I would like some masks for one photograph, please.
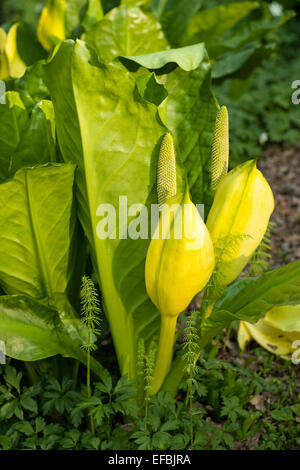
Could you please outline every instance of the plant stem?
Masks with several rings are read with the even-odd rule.
[[[89,349],[87,352],[87,392],[88,398],[91,398],[91,377],[90,370],[91,354]],[[95,433],[95,428],[93,416],[90,416],[90,421],[91,431],[94,436]],[[89,335],[90,337],[90,333],[89,331]],[[90,343],[90,338],[89,341]]]
[[[145,431],[147,431],[148,423],[148,409],[149,401],[149,397],[146,397],[145,402],[145,410],[144,423],[144,427]]]
[[[190,387],[189,394],[189,401],[190,407],[189,405],[190,411],[190,432],[191,448],[193,448],[193,415],[192,411],[193,405],[193,398],[192,387]]]
[[[169,364],[172,356],[177,317],[173,317],[169,316],[167,317],[163,316],[165,317],[161,317],[161,324],[160,335],[155,367],[151,384],[151,395],[152,395],[158,392],[165,378],[168,371]]]

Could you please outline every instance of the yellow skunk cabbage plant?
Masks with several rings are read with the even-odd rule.
[[[253,160],[240,165],[227,173],[229,143],[228,142],[228,116],[226,108],[222,107],[218,110],[212,148],[212,187],[215,191],[213,203],[208,215],[206,225],[213,243],[215,256],[215,268],[205,288],[199,317],[196,321],[198,340],[198,347],[193,349],[194,356],[193,363],[186,367],[184,354],[178,355],[171,371],[167,377],[163,386],[165,390],[174,392],[179,384],[184,370],[192,370],[203,348],[225,326],[229,326],[233,320],[244,320],[247,316],[248,322],[241,322],[240,333],[240,340],[254,336],[254,327],[258,338],[257,328],[271,329],[275,327],[267,323],[270,315],[253,327],[252,322],[261,318],[272,305],[281,305],[285,303],[293,303],[290,296],[276,290],[276,279],[283,289],[289,281],[293,284],[292,273],[294,267],[296,271],[296,285],[300,284],[298,277],[299,273],[299,264],[289,265],[291,275],[286,274],[287,267],[265,274],[260,278],[248,278],[239,280],[233,283],[254,255],[264,236],[268,226],[270,217],[274,209],[274,200],[271,188]],[[289,332],[288,342],[295,338],[295,331]]]
[[[0,79],[4,79],[10,76],[14,78],[18,78],[22,76],[26,70],[26,66],[20,57],[18,51],[17,43],[18,27],[18,23],[15,23],[9,30],[7,34],[1,27],[0,30]]]
[[[56,44],[60,41],[65,39],[65,13],[66,7],[65,0],[47,0],[47,4],[42,11],[39,21],[37,31],[38,39],[46,51],[51,51]]]
[[[227,172],[229,150],[227,109],[218,107],[210,85],[210,61],[203,43],[171,49],[154,16],[127,4],[108,12],[92,29],[93,42],[88,41],[89,33],[77,40],[60,41],[65,37],[65,1],[48,0],[40,18],[38,36],[45,49],[51,51],[56,42],[60,42],[47,62],[38,64],[38,75],[47,87],[34,97],[29,96],[36,83],[35,66],[18,86],[20,91],[8,91],[6,103],[0,106],[3,139],[0,139],[1,170],[0,199],[0,287],[0,340],[5,342],[7,356],[20,360],[33,361],[56,355],[70,356],[86,363],[86,356],[82,348],[88,332],[83,329],[78,313],[78,282],[87,266],[101,292],[101,301],[122,375],[139,382],[139,388],[147,397],[161,389],[175,392],[186,370],[192,371],[203,348],[235,320],[254,324],[275,307],[300,304],[300,261],[256,277],[235,280],[253,255],[264,234],[274,207],[272,191],[253,160]],[[194,313],[190,327],[194,338],[193,357],[186,368],[183,348],[178,348],[172,359],[178,317],[202,290],[201,308]],[[1,72],[5,75],[17,49],[7,46],[7,39],[16,39],[17,25],[7,36],[1,32]],[[88,1],[86,28],[102,15],[99,1]],[[139,42],[149,24],[149,39],[156,35],[155,50],[148,39]],[[100,375],[104,368],[91,357],[91,370]],[[205,202],[208,219],[201,219],[197,206]],[[38,155],[40,167],[31,168],[30,154]],[[66,31],[77,29],[78,22],[70,24],[69,14]],[[152,206],[160,210],[153,225]],[[59,164],[44,165],[48,160],[55,161],[56,147]],[[182,315],[178,335],[186,329]],[[46,148],[52,138],[57,137],[54,148]],[[36,131],[39,121],[43,130],[40,139]],[[163,120],[159,114],[161,103],[165,104]],[[137,357],[145,350],[146,362]],[[167,80],[160,81],[162,70]],[[138,372],[147,370],[145,378]],[[217,116],[215,127],[211,116]]]
[[[207,229],[196,207],[192,202],[187,187],[185,193],[169,198],[161,209],[158,225],[152,239],[147,253],[145,274],[147,293],[160,312],[161,318],[160,336],[156,364],[153,375],[152,393],[157,393],[165,377],[171,358],[177,318],[181,312],[185,310],[193,298],[207,283],[212,273],[214,266],[214,252],[212,242]],[[159,202],[165,201],[167,195],[174,194],[176,179],[174,148],[171,135],[169,134],[163,139],[158,164],[158,176],[157,181]]]

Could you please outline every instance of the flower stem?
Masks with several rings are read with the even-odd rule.
[[[161,319],[161,325],[159,342],[155,368],[154,371],[151,386],[151,395],[152,395],[158,392],[165,378],[168,371],[169,364],[172,356],[177,318],[178,317],[164,316]]]

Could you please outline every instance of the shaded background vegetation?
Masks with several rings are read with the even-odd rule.
[[[296,145],[300,140],[300,106],[293,105],[291,101],[292,90],[291,85],[294,80],[300,79],[300,71],[299,52],[300,48],[299,15],[274,32],[268,34],[264,39],[266,44],[274,44],[274,51],[269,59],[265,60],[262,64],[250,77],[225,81],[221,84],[215,79],[214,90],[220,103],[227,105],[230,111],[231,141],[231,162],[232,166],[247,159],[261,157],[265,148],[273,143],[280,144],[285,148],[289,145]],[[0,23],[8,24],[20,20],[36,24],[45,1],[37,0],[2,0],[0,7]],[[281,6],[286,9],[292,9],[299,14],[300,8],[300,2],[295,0],[276,2],[268,1],[276,11]],[[121,2],[117,0],[103,0],[104,10],[107,11]],[[221,2],[209,0],[204,3],[205,8],[217,6]],[[223,4],[232,3],[232,0],[222,0]],[[80,0],[73,0],[77,3],[85,3]]]

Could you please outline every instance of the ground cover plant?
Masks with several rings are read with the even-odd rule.
[[[268,264],[270,217],[275,207],[272,190],[253,159],[236,166],[229,158],[229,127],[227,107],[219,105],[214,92],[214,83],[229,86],[247,79],[274,49],[266,39],[295,15],[294,11],[282,9],[276,16],[267,3],[233,2],[206,8],[201,1],[123,1],[117,6],[107,2],[50,0],[32,12],[32,22],[4,23],[0,37],[0,77],[7,90],[0,106],[0,287],[0,341],[9,363],[1,368],[0,409],[0,446],[4,449],[107,449],[298,448],[299,398],[295,364],[290,362],[299,340],[300,264],[298,260],[272,270]],[[237,356],[229,362],[221,346],[237,335],[242,350],[252,336],[278,359],[261,349],[246,354],[243,368]],[[157,207],[157,222],[152,226],[151,209]],[[196,204],[205,205],[202,218]],[[251,368],[253,360],[263,365]],[[284,381],[278,377],[285,370]]]

